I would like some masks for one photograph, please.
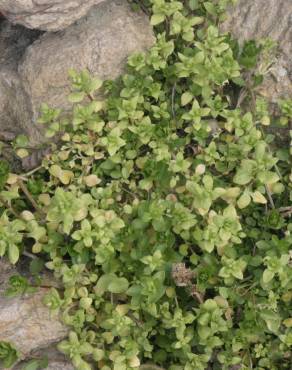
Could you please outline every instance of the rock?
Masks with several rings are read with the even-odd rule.
[[[72,364],[68,362],[50,362],[46,370],[74,370],[74,368]]]
[[[272,102],[276,102],[278,98],[291,96],[292,92],[292,61],[291,57],[292,51],[292,0],[239,0],[236,6],[231,8],[229,14],[228,18],[223,25],[222,30],[229,31],[240,41],[253,39],[270,38],[278,42],[279,48],[279,54],[269,73],[265,78],[264,82],[260,89],[260,93]]]
[[[32,354],[32,358],[48,358],[48,362],[49,362],[48,366],[45,370],[74,370],[74,368],[70,361],[54,347],[48,347],[48,348],[35,352]],[[22,370],[27,361],[17,364],[14,368],[13,366],[13,370]]]
[[[56,31],[64,29],[85,15],[92,6],[105,0],[15,0],[0,0],[0,12],[13,23],[20,24],[28,28],[35,29],[39,29],[49,31]]]
[[[14,136],[23,132],[32,137],[36,136],[36,141],[41,139],[30,124],[31,115],[29,107],[30,102],[26,94],[19,76],[17,70],[19,62],[23,56],[26,48],[40,35],[39,31],[28,30],[20,26],[13,26],[7,21],[0,22],[0,136],[13,138]]]
[[[42,34],[42,32],[34,30],[29,30],[21,26],[16,26],[5,20],[0,21],[0,65],[7,65],[13,63],[13,65],[17,65],[17,63],[22,57],[24,53],[26,48]]]
[[[72,68],[80,71],[88,68],[90,73],[103,79],[114,79],[122,73],[128,55],[136,51],[141,51],[151,46],[154,41],[153,33],[147,16],[141,12],[133,12],[126,0],[109,0],[91,8],[89,14],[66,29],[55,33],[47,32],[27,47],[23,55],[23,48],[5,52],[10,55],[14,55],[17,51],[21,57],[17,57],[9,66],[0,64],[0,106],[3,110],[0,114],[0,132],[9,129],[16,133],[24,133],[30,138],[31,146],[36,146],[44,140],[41,125],[37,123],[42,102],[52,107],[59,107],[65,109],[71,108],[66,98],[70,90],[70,82],[68,76],[68,70]],[[11,45],[7,45],[8,50]]]
[[[92,9],[86,17],[64,31],[56,34],[47,33],[29,47],[19,68],[19,72],[26,92],[30,99],[33,112],[33,122],[38,118],[41,103],[45,102],[52,107],[68,108],[67,96],[70,90],[70,84],[67,71],[71,68],[78,70],[88,69],[90,73],[102,79],[113,79],[121,74],[128,55],[135,51],[144,49],[150,46],[153,41],[152,30],[145,15],[141,13],[134,13],[125,1],[107,1]]]
[[[61,323],[58,315],[49,311],[49,309],[44,306],[42,302],[43,297],[47,293],[47,289],[40,288],[36,293],[19,296],[12,298],[0,297],[0,341],[11,342],[20,353],[22,358],[28,357],[31,352],[38,349],[45,348],[54,343],[56,343],[65,338],[68,332],[68,328]]]
[[[49,345],[61,341],[67,334],[67,328],[61,323],[57,314],[53,314],[43,305],[42,300],[48,289],[40,289],[37,293],[24,295],[20,297],[10,298],[4,297],[0,298],[0,341],[4,341],[12,343],[21,353],[24,359],[28,356],[33,349],[45,348]]]
[[[3,295],[4,291],[7,289],[8,284],[7,284],[10,277],[13,275],[17,274],[17,271],[14,265],[10,264],[6,259],[2,258],[0,260],[0,296]],[[1,321],[1,317],[0,319]]]

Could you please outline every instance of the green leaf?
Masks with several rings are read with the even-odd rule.
[[[31,274],[36,275],[37,275],[43,270],[44,266],[44,261],[42,259],[38,258],[34,259],[30,262],[30,268],[29,266],[30,272]]]
[[[9,260],[12,264],[16,264],[16,263],[19,259],[20,256],[19,249],[16,245],[12,244],[11,244],[8,249],[8,254]]]
[[[267,284],[274,278],[275,274],[274,272],[269,270],[270,269],[265,269],[264,273],[263,274],[263,281],[266,285]]]
[[[253,178],[253,177],[252,173],[247,170],[243,169],[239,169],[233,179],[234,183],[241,185],[245,185],[249,183]]]
[[[150,22],[152,26],[158,25],[159,24],[163,22],[165,18],[166,17],[162,14],[154,14],[153,16],[152,14],[151,20]]]
[[[198,331],[198,333],[201,339],[206,340],[211,334],[211,329],[207,326],[199,326]]]
[[[189,1],[188,3],[191,10],[195,10],[199,8],[199,0],[189,0]]]
[[[181,99],[181,105],[184,106],[191,102],[193,98],[193,94],[190,93],[190,92],[186,92],[182,94]]]
[[[217,15],[217,11],[216,8],[214,4],[210,2],[204,2],[204,6],[208,13],[212,15],[212,16],[216,16]]]
[[[75,92],[71,93],[68,97],[69,102],[73,103],[77,103],[81,102],[84,98],[85,97],[85,93],[81,91],[82,92]]]
[[[249,194],[245,193],[241,195],[237,202],[237,204],[240,209],[244,209],[245,208],[250,204],[251,200],[251,198]]]
[[[29,361],[27,364],[26,363],[22,369],[23,370],[38,370],[40,369],[40,365],[38,360],[33,360]]]
[[[128,290],[129,284],[126,278],[116,278],[110,282],[107,288],[108,291],[112,293],[123,293]]]

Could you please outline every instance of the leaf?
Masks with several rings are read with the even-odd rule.
[[[151,19],[150,24],[153,26],[157,25],[163,22],[165,18],[166,17],[162,14],[156,14],[152,15]]]
[[[52,176],[59,178],[62,172],[62,170],[60,166],[56,165],[52,165],[49,170],[49,172],[50,172]]]
[[[38,370],[40,369],[39,365],[39,361],[37,360],[32,360],[30,361],[25,365],[24,366],[22,369],[23,370]]]
[[[96,294],[101,295],[106,291],[108,291],[112,293],[122,293],[128,290],[129,283],[128,283],[127,279],[123,278],[119,278],[114,274],[105,274],[99,279],[94,289],[96,293]]]
[[[27,157],[29,156],[29,152],[25,149],[18,149],[16,152],[17,156],[22,159]]]
[[[101,178],[100,180],[96,175],[92,174],[84,177],[84,181],[87,186],[92,187],[97,185],[101,182]]]
[[[264,184],[268,184],[268,185],[276,183],[278,180],[279,182],[279,175],[278,177],[277,173],[270,171],[261,171],[260,173],[259,171],[258,177],[259,181],[260,181]]]
[[[184,106],[191,102],[193,98],[193,94],[191,94],[191,93],[187,91],[188,92],[183,93],[181,97],[181,105]]]
[[[274,272],[268,269],[265,269],[263,275],[263,281],[266,285],[267,284],[274,278],[275,274]]]
[[[239,169],[233,179],[234,183],[241,185],[245,185],[249,183],[253,178],[253,177],[252,173],[244,169]]]
[[[127,280],[128,279],[122,278],[115,278],[117,279],[113,279],[109,284],[107,288],[108,291],[112,293],[122,293],[128,290],[129,284]]]
[[[281,322],[281,320],[278,314],[270,310],[266,309],[263,310],[259,312],[261,317],[266,323],[268,330],[269,330],[274,333],[277,333],[279,329]]]
[[[214,4],[210,2],[204,2],[204,6],[208,13],[212,15],[212,16],[216,16],[217,14],[216,8]]]
[[[200,338],[204,340],[206,340],[211,334],[211,329],[207,326],[199,326],[198,329],[198,333]]]
[[[43,270],[44,266],[44,261],[42,259],[38,258],[34,259],[30,262],[30,273],[34,275],[37,275]]]
[[[19,259],[20,254],[17,246],[13,244],[11,244],[10,246],[9,244],[8,253],[9,260],[12,264],[16,264],[16,263]]]
[[[101,88],[103,84],[103,81],[97,78],[94,78],[90,83],[90,92],[93,92]],[[101,103],[99,102],[93,102],[96,103]],[[97,111],[96,109],[95,111]]]
[[[75,92],[71,93],[68,97],[68,101],[72,103],[77,103],[81,102],[84,98],[85,97],[85,93],[83,92]]]
[[[189,3],[188,3],[191,10],[195,10],[199,8],[199,0],[189,0]]]
[[[244,194],[243,193],[239,199],[238,198],[237,204],[240,209],[244,209],[245,208],[250,204],[251,200],[251,198],[249,194],[245,193]]]
[[[266,198],[258,191],[255,191],[252,195],[253,200],[255,203],[266,204],[267,202]]]
[[[292,326],[292,317],[289,318],[284,320],[283,323],[287,328],[291,328]]]
[[[139,356],[134,356],[130,358],[129,361],[129,366],[135,368],[139,367],[140,365],[140,361],[138,357]]]
[[[74,177],[74,173],[71,171],[66,170],[62,170],[62,171],[59,177],[60,181],[65,185],[68,185]]]
[[[193,17],[192,16],[191,21],[192,26],[194,26],[202,24],[204,21],[205,20],[204,17]]]

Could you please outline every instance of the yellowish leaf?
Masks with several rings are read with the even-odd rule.
[[[253,201],[256,203],[262,204],[266,204],[267,202],[266,198],[258,191],[255,191],[252,195]]]

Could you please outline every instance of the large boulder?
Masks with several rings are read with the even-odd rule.
[[[70,82],[68,76],[68,70],[72,68],[78,71],[86,69],[93,75],[103,79],[114,79],[123,72],[128,55],[136,51],[141,51],[150,47],[154,41],[153,32],[146,14],[139,12],[133,12],[127,0],[109,0],[91,8],[88,15],[66,29],[55,33],[48,32],[42,35],[21,53],[21,57],[12,62],[13,68],[0,65],[0,104],[4,118],[0,117],[0,132],[8,128],[12,131],[17,133],[21,132],[29,136],[31,144],[35,146],[42,141],[43,136],[40,132],[41,127],[37,122],[40,112],[41,103],[47,103],[50,107],[70,108],[67,98],[70,88]]]
[[[43,297],[48,292],[48,288],[39,288],[35,293],[22,295],[11,298],[5,297],[4,292],[8,285],[7,282],[11,276],[19,273],[17,269],[4,260],[0,260],[0,341],[8,342],[14,345],[16,349],[20,352],[21,358],[27,358],[34,351],[45,348],[53,344],[58,342],[67,336],[68,328],[61,323],[59,315],[50,311],[43,303]]]
[[[44,101],[50,106],[68,108],[67,94],[70,90],[70,82],[68,76],[68,69],[73,68],[79,71],[86,69],[92,74],[102,79],[115,79],[123,70],[128,55],[135,51],[140,51],[152,45],[153,39],[152,30],[146,17],[143,13],[134,13],[126,1],[111,0],[103,3],[96,7],[92,8],[87,17],[84,18],[60,33],[47,33],[41,37],[28,48],[22,62],[19,67],[19,73],[26,92],[30,98],[33,114],[33,122],[37,119],[41,105]]]
[[[92,6],[105,0],[0,0],[0,12],[13,23],[20,24],[28,28],[35,29],[39,29],[49,31],[56,31],[64,29],[85,15]]]
[[[291,57],[292,51],[292,0],[239,0],[236,6],[231,8],[227,19],[222,27],[224,31],[231,31],[234,36],[240,41],[255,39],[270,38],[278,42],[279,52],[274,64],[271,68],[263,83],[260,90],[261,94],[273,102],[277,102],[278,98],[291,96],[292,92],[292,61]]]

